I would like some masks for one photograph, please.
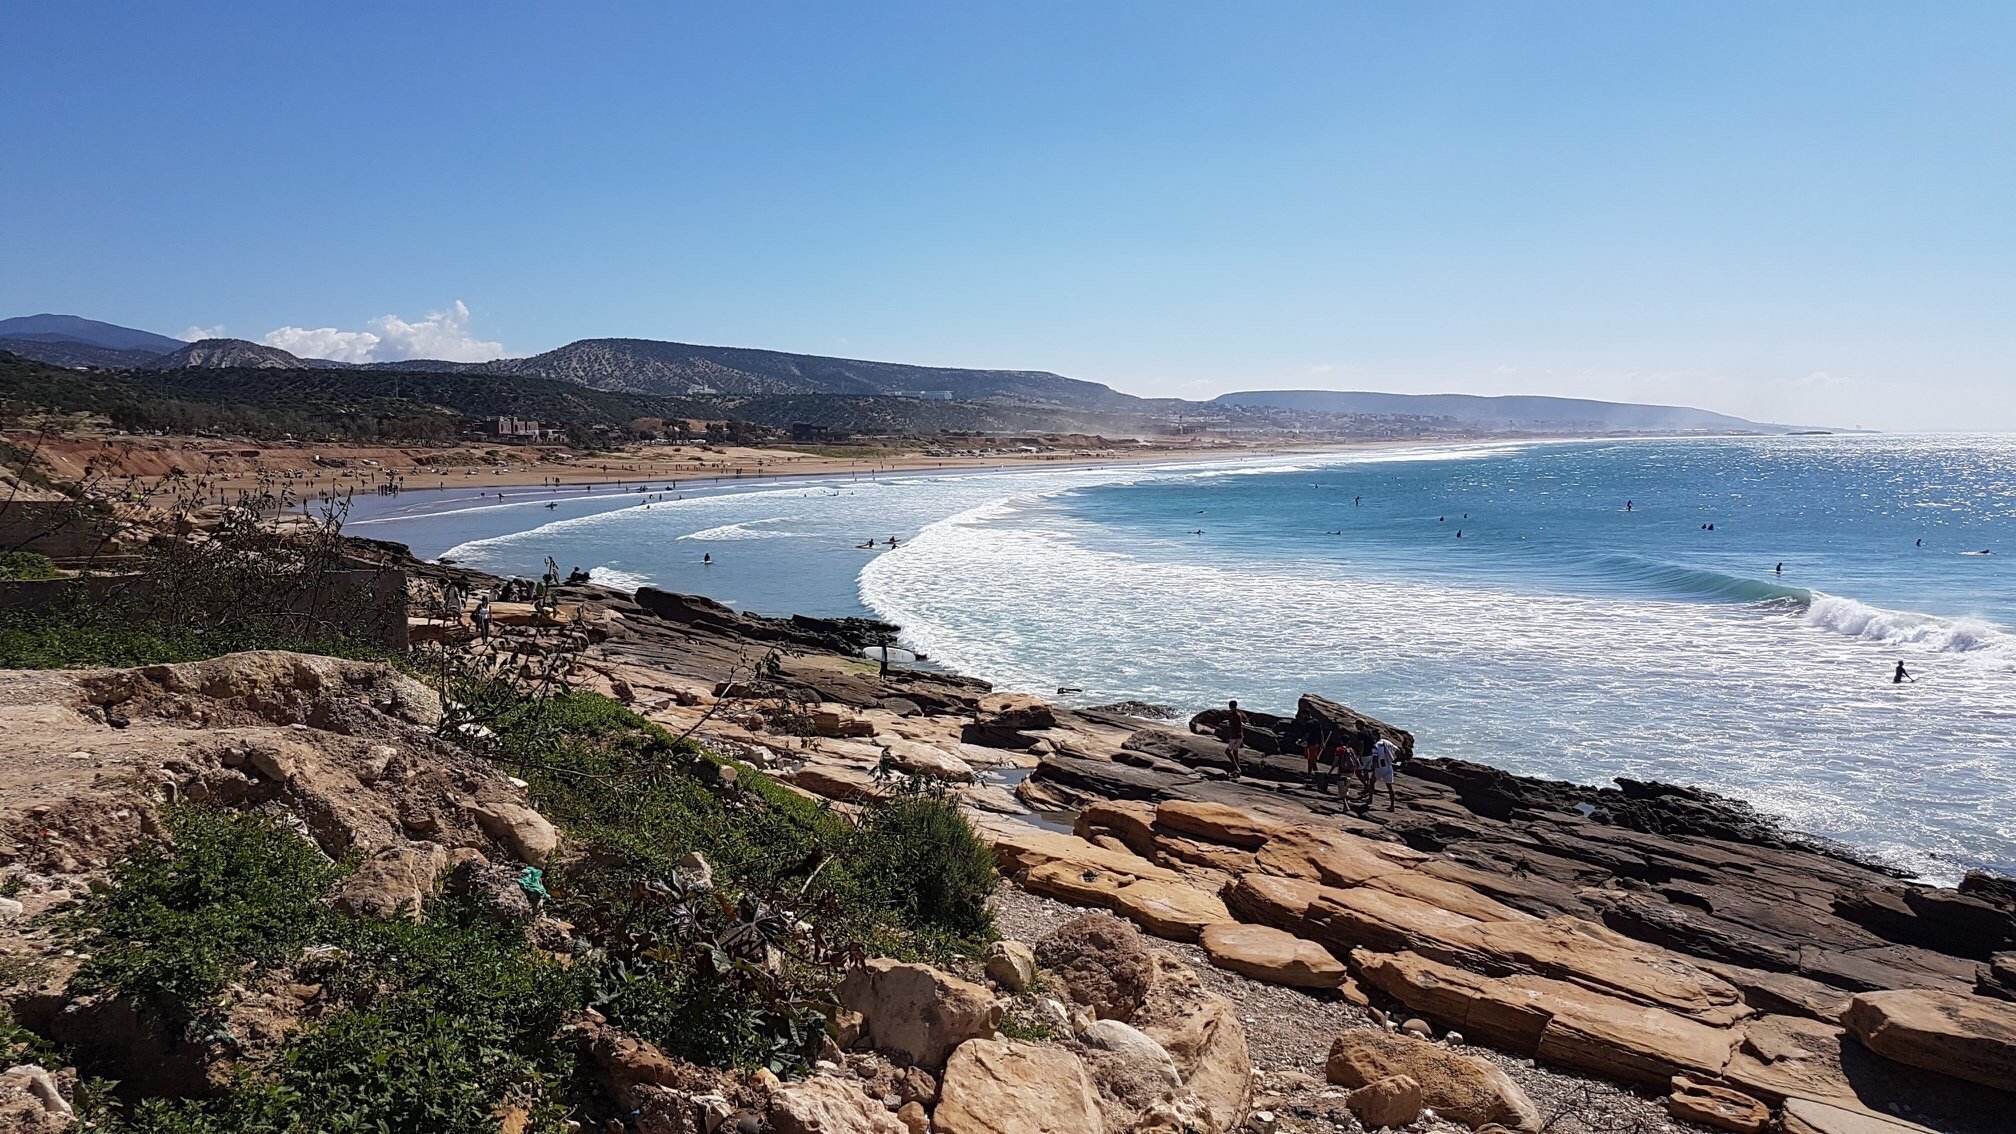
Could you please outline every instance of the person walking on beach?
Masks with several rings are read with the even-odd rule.
[[[1388,811],[1395,811],[1395,798],[1394,777],[1397,748],[1388,740],[1382,737],[1372,746],[1370,771],[1372,783],[1368,788],[1366,801],[1369,808],[1375,798],[1377,785],[1383,782],[1388,794]]]
[[[1915,683],[1915,678],[1907,672],[1905,665],[1900,659],[1896,665],[1893,677],[1893,684],[1901,684],[1908,680]]]
[[[474,621],[482,642],[488,643],[490,638],[492,612],[489,594],[486,590],[478,595],[478,604],[474,613]]]
[[[1244,716],[1235,699],[1228,702],[1228,716],[1224,729],[1225,750],[1234,779],[1243,776],[1242,754],[1244,745]]]

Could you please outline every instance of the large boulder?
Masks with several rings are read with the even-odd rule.
[[[507,848],[521,861],[542,867],[559,848],[561,837],[555,826],[532,808],[520,802],[506,799],[493,799],[470,804],[471,813],[484,832]]]
[[[1159,952],[1153,955],[1154,971],[1144,1001],[1128,1021],[1162,1046],[1172,1057],[1186,1087],[1202,1101],[1219,1130],[1233,1131],[1245,1121],[1251,1102],[1253,1068],[1245,1032],[1229,1001],[1205,989],[1195,971],[1173,957]]]
[[[1109,915],[1084,915],[1065,923],[1037,943],[1037,954],[1049,976],[1057,980],[1072,1001],[1092,1008],[1099,1018],[1129,1019],[1145,998],[1155,971],[1152,957],[1136,927]]]
[[[1049,703],[1035,696],[1021,693],[1001,692],[980,696],[975,724],[982,728],[1009,731],[1039,731],[1055,727],[1057,722],[1054,710]]]
[[[1171,1056],[1161,1045],[1132,1026],[1118,1020],[1106,1019],[1094,1022],[1077,1037],[1084,1048],[1081,1056],[1098,1092],[1108,1131],[1134,1130],[1142,1115],[1158,1106],[1176,1103],[1183,1090],[1182,1079]]]
[[[1871,1051],[1898,1062],[2005,1090],[2016,1091],[2016,1004],[1963,994],[1920,990],[1893,990],[1856,995],[1842,1020]]]
[[[1400,761],[1412,760],[1414,753],[1414,738],[1410,732],[1357,712],[1338,703],[1314,694],[1305,694],[1299,701],[1291,732],[1298,737],[1308,737],[1312,732],[1329,736],[1333,740],[1346,737],[1363,750],[1368,750],[1380,738],[1391,741],[1398,750]]]
[[[1525,1092],[1501,1070],[1479,1058],[1468,1056],[1412,1036],[1368,1028],[1343,1033],[1334,1041],[1324,1067],[1328,1081],[1354,1090],[1390,1076],[1407,1075],[1419,1085],[1422,1105],[1472,1127],[1494,1122],[1509,1129],[1532,1132],[1540,1130],[1540,1113]]]
[[[1104,1129],[1098,1094],[1081,1059],[1068,1049],[978,1038],[961,1045],[947,1062],[932,1126],[939,1134],[1096,1134]]]
[[[848,974],[838,989],[842,1006],[862,1015],[862,1035],[872,1046],[900,1053],[913,1062],[928,1067],[940,1067],[955,1048],[966,1041],[991,1034],[1000,1019],[1000,1008],[985,989],[927,966],[877,958]]]
[[[427,897],[434,892],[438,878],[449,866],[450,855],[446,848],[431,842],[391,845],[372,854],[337,888],[332,904],[345,912],[365,916],[388,917],[400,913],[417,918]]]
[[[857,1081],[830,1075],[819,1075],[786,1086],[771,1094],[768,1112],[770,1127],[776,1134],[909,1134],[908,1128],[878,1100],[868,1096]]]
[[[1214,965],[1262,981],[1294,987],[1337,991],[1351,986],[1345,965],[1320,946],[1279,929],[1264,925],[1229,922],[1206,926],[1199,940]]]

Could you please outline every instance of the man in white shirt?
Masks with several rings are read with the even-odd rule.
[[[1382,737],[1373,746],[1371,756],[1373,786],[1367,797],[1367,806],[1371,804],[1376,796],[1377,785],[1384,784],[1388,795],[1388,811],[1395,810],[1394,772],[1397,749],[1390,741]]]

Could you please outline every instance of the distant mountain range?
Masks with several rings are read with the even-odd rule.
[[[1398,415],[1452,418],[1485,428],[1526,430],[1567,428],[1626,431],[1784,431],[1787,427],[1757,423],[1733,416],[1694,408],[1527,395],[1489,396],[1458,394],[1407,394],[1306,390],[1232,392],[1213,399],[1213,404],[1250,408],[1259,407],[1312,413]]]
[[[475,363],[415,360],[360,365],[300,357],[275,347],[238,339],[206,339],[193,343],[75,316],[44,314],[0,321],[0,350],[57,366],[171,373],[191,369],[393,371],[407,373],[483,375],[553,380],[604,392],[698,400],[723,411],[762,404],[771,413],[792,409],[817,422],[822,398],[846,404],[845,420],[934,422],[944,428],[1039,427],[1048,414],[1060,428],[1090,425],[1125,429],[1125,422],[1183,420],[1202,425],[1323,429],[1347,420],[1394,418],[1480,431],[1647,432],[1787,432],[1789,428],[1692,408],[1535,396],[1422,395],[1298,390],[1229,393],[1205,403],[1136,397],[1100,384],[1041,371],[946,368],[628,338],[584,339],[532,357]],[[898,399],[992,408],[986,413],[872,409],[875,399]]]
[[[162,354],[178,350],[186,344],[181,340],[154,333],[75,316],[44,313],[0,320],[0,338],[34,341],[80,343],[119,351],[141,351]]]

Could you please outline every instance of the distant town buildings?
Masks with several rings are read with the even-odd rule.
[[[557,427],[545,427],[537,420],[502,416],[492,420],[492,431],[496,436],[529,440],[551,439],[562,435],[565,431]]]

